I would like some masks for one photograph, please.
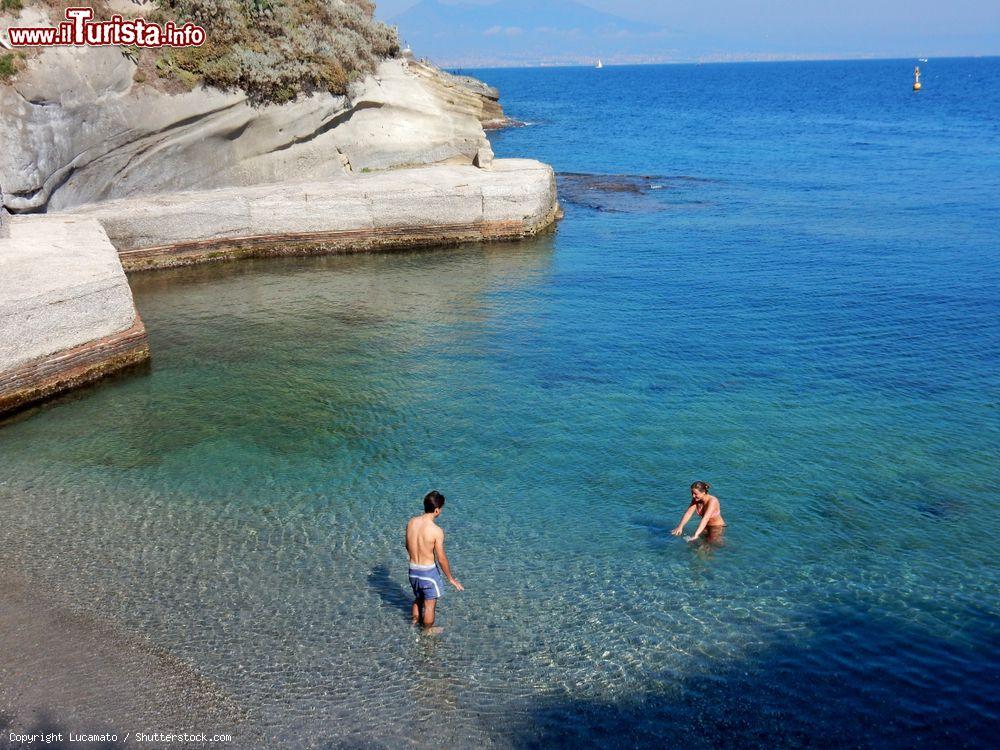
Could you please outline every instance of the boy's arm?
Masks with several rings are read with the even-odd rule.
[[[455,579],[451,572],[450,565],[445,552],[444,545],[444,532],[442,531],[435,544],[435,553],[439,564],[445,576],[459,592],[465,590],[460,582]]]

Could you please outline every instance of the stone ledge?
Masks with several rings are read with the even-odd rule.
[[[128,330],[63,351],[41,357],[0,375],[0,416],[4,416],[69,390],[80,387],[147,361],[150,355],[145,328],[140,318],[136,316],[135,324]]]
[[[7,414],[57,394],[98,379],[148,359],[149,351],[144,327],[135,310],[131,290],[116,251],[100,224],[93,220],[69,216],[36,215],[12,218],[9,235],[0,241],[0,415]]]
[[[469,224],[437,225],[415,228],[386,228],[350,231],[260,235],[230,239],[193,241],[121,252],[122,267],[128,272],[159,269],[256,257],[275,257],[402,250],[485,241],[502,241],[530,236],[538,231],[527,228],[523,222],[481,222]]]
[[[496,160],[492,172],[465,166],[444,165],[346,177],[321,183],[295,183],[181,193],[109,202],[82,207],[70,215],[95,219],[105,228],[127,272],[262,256],[360,252],[392,250],[490,240],[512,240],[532,235],[554,223],[558,214],[554,174],[549,166],[530,160]]]

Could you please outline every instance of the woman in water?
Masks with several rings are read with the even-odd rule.
[[[719,500],[708,493],[710,486],[707,482],[697,481],[691,484],[691,502],[679,525],[671,531],[674,536],[681,536],[685,527],[696,510],[701,518],[701,520],[694,535],[685,538],[689,542],[696,540],[704,533],[708,541],[713,542],[721,538],[722,530],[726,525],[721,515],[721,508]]]

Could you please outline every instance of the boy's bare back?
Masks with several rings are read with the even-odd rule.
[[[409,519],[406,530],[406,546],[411,564],[419,565],[430,565],[436,562],[435,553],[444,538],[444,531],[435,524],[433,516],[423,514]]]

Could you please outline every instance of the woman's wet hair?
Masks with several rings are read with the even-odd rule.
[[[691,490],[697,490],[701,492],[708,492],[711,486],[709,483],[702,481],[696,481],[691,484]]]
[[[439,492],[435,490],[428,493],[424,499],[424,509],[426,513],[431,513],[443,507],[445,503],[445,497]]]

